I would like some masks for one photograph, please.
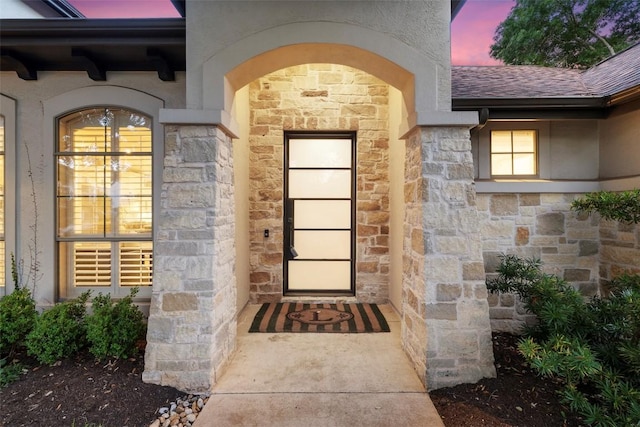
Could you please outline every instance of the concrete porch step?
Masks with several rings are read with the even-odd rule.
[[[263,394],[213,394],[204,409],[194,426],[198,427],[241,426],[279,426],[283,427],[316,426],[331,427],[354,426],[443,426],[442,422],[431,401],[426,393],[265,393]]]
[[[394,309],[386,304],[380,307],[391,328],[391,333],[344,334],[322,333],[248,333],[249,326],[260,305],[251,305],[241,313],[238,323],[238,347],[229,365],[213,389],[211,397],[195,423],[195,427],[242,426],[301,426],[310,425],[333,426],[444,426],[421,382],[401,347],[400,340],[400,321]]]

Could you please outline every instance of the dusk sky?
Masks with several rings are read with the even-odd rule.
[[[452,65],[499,65],[497,61],[489,57],[489,47],[493,42],[493,37],[496,27],[508,14],[516,0],[468,0],[452,24]],[[69,0],[73,5],[88,18],[145,18],[178,17],[178,14],[169,0]]]

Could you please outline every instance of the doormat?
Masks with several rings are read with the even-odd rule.
[[[267,303],[262,305],[255,317],[248,332],[267,332],[271,333],[284,332],[352,333],[385,332],[390,332],[389,325],[376,304],[357,303],[339,304],[277,303]]]

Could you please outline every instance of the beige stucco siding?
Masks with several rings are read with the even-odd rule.
[[[30,258],[29,247],[32,236],[31,228],[34,223],[34,211],[30,188],[29,169],[25,148],[28,147],[38,209],[38,246],[41,277],[38,282],[36,299],[40,305],[52,304],[56,299],[56,285],[54,205],[55,183],[53,155],[55,144],[55,117],[47,117],[47,105],[56,104],[56,99],[65,99],[61,108],[78,109],[106,104],[100,97],[86,97],[92,88],[105,89],[98,93],[131,94],[136,100],[145,99],[152,101],[154,111],[144,111],[151,114],[154,120],[155,140],[162,149],[164,137],[157,119],[157,112],[161,107],[182,108],[185,102],[184,87],[184,73],[178,73],[175,82],[163,82],[153,73],[130,73],[108,72],[107,82],[94,82],[83,72],[40,72],[36,81],[23,81],[13,72],[3,72],[0,77],[0,93],[15,100],[16,133],[15,144],[17,168],[15,176],[7,176],[7,192],[14,186],[16,195],[15,212],[15,224],[6,224],[16,229],[16,247],[7,247],[7,253],[14,252],[17,259],[24,259],[27,264]],[[125,96],[113,95],[107,104],[137,109]],[[161,170],[157,167],[154,176],[161,177]],[[159,168],[163,162],[160,156]],[[58,111],[62,114],[67,111]]]
[[[472,132],[472,142],[474,161],[474,171],[476,179],[490,179],[490,136],[492,130],[532,129],[536,131],[538,136],[538,179],[543,180],[598,180],[599,160],[599,147],[598,134],[599,124],[597,120],[564,120],[562,121],[523,121],[491,122],[479,131]]]
[[[639,128],[640,118],[640,101],[621,107],[600,124],[600,170],[601,178],[606,179],[625,177],[632,177],[640,175],[640,153],[638,149],[640,142],[640,132]],[[637,181],[634,186],[638,186]]]
[[[594,120],[584,120],[574,121],[554,121],[550,122],[549,145],[550,179],[567,180],[584,180],[597,179],[599,167],[598,136],[598,122]]]

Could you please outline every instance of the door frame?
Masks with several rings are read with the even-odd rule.
[[[357,232],[356,214],[357,210],[357,131],[306,131],[284,131],[283,187],[283,295],[288,296],[320,295],[329,296],[356,296],[356,254]],[[290,139],[347,139],[351,141],[351,210],[350,215],[351,219],[350,238],[350,290],[333,290],[329,289],[315,290],[288,290],[288,263],[293,257],[289,249],[292,245],[292,237],[293,204],[289,198],[289,157]]]

